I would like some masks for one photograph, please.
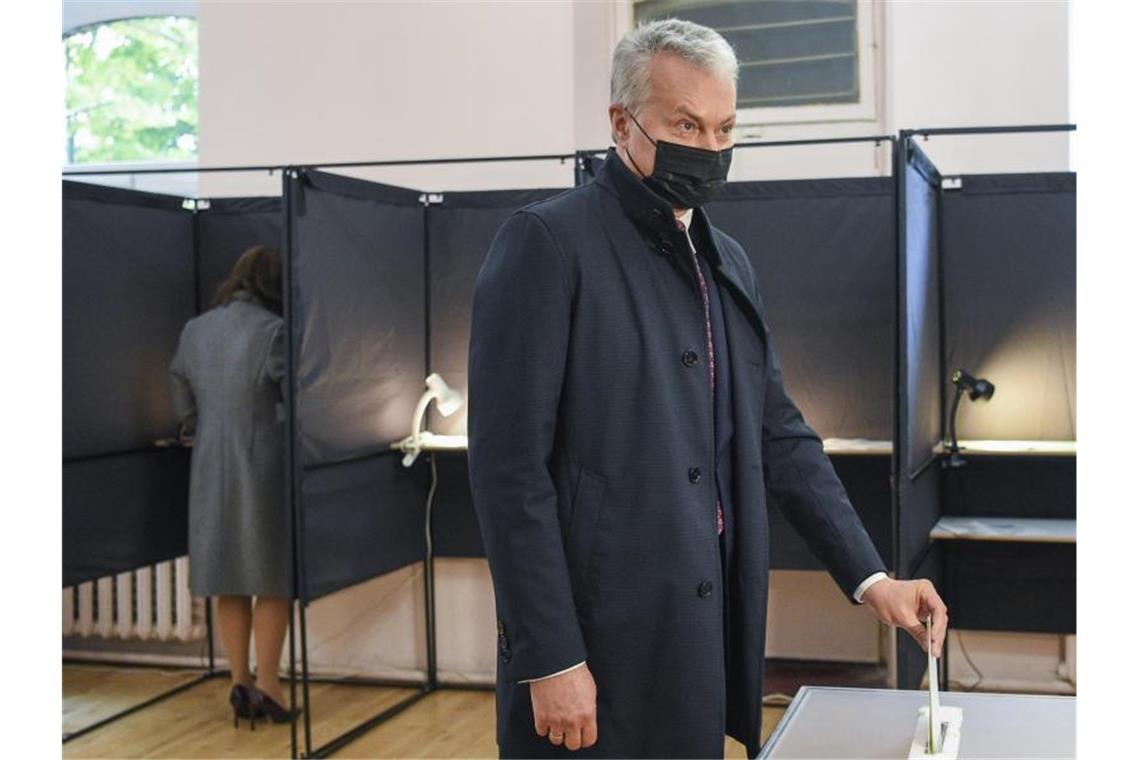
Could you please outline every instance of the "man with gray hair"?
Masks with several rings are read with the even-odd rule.
[[[614,143],[592,182],[516,211],[499,229],[476,281],[469,359],[469,461],[472,492],[494,584],[498,622],[497,737],[502,757],[723,757],[725,733],[758,755],[768,582],[768,498],[780,508],[853,603],[865,603],[884,623],[905,628],[925,647],[924,617],[934,618],[934,651],[940,654],[947,624],[946,608],[929,581],[891,580],[814,432],[787,394],[753,268],[739,243],[710,224],[703,206],[725,182],[732,155],[737,64],[732,48],[715,30],[671,18],[637,27],[614,50],[609,118]]]

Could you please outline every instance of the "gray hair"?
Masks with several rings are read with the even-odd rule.
[[[688,21],[672,18],[667,18],[640,24],[624,36],[614,50],[611,79],[611,103],[620,105],[631,111],[637,110],[649,98],[649,69],[653,54],[660,52],[671,52],[705,69],[730,76],[735,84],[738,77],[738,64],[734,50],[724,37],[711,28]]]

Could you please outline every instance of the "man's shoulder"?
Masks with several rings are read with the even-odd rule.
[[[591,215],[591,207],[599,190],[593,182],[567,189],[552,196],[535,201],[519,208],[509,217],[508,221],[513,217],[529,215],[539,221],[554,235],[580,228],[584,219]]]
[[[733,237],[718,227],[710,223],[709,228],[716,240],[716,243],[724,249],[730,249],[733,256],[738,256],[747,259],[743,246]]]

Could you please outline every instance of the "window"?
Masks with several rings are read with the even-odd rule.
[[[805,121],[874,120],[874,45],[870,0],[639,0],[633,4],[634,22],[671,17],[680,18],[717,29],[734,48],[739,61],[738,98],[738,120],[742,125]]]
[[[197,22],[192,18],[165,16],[110,21],[75,29],[64,37],[63,44],[66,73],[65,162],[69,164],[151,161],[185,161],[197,158],[198,91]]]

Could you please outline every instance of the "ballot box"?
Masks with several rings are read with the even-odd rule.
[[[801,687],[761,751],[760,758],[907,758],[914,736],[919,708],[930,701],[927,691],[823,687]],[[1076,697],[1061,696],[955,692],[943,692],[939,696],[942,707],[961,707],[963,714],[958,758],[1076,758]]]

